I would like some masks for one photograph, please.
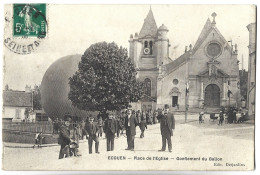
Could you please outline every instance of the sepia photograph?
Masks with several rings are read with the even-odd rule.
[[[255,170],[255,133],[256,67],[256,5],[225,5],[123,4],[63,4],[41,3],[12,3],[4,4],[3,21],[2,70],[3,74],[2,93],[2,167],[3,171],[251,171]]]

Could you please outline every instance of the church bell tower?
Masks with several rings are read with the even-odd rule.
[[[129,44],[130,44],[129,55],[136,68],[137,72],[137,76],[139,80],[144,82],[146,90],[145,91],[145,98],[141,99],[142,106],[142,110],[156,109],[157,93],[157,81],[159,73],[159,70],[162,64],[166,64],[170,61],[169,56],[169,40],[167,37],[168,30],[169,31],[165,25],[161,25],[158,29],[151,7],[145,19],[142,27],[139,33],[132,34],[130,35]]]

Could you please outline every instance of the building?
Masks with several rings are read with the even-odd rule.
[[[248,25],[247,28],[249,32],[249,47],[248,45],[249,50],[248,67],[248,86],[247,103],[248,113],[250,118],[254,118],[255,110],[255,93],[256,87],[255,89],[256,83],[256,43],[256,23],[252,23]]]
[[[174,60],[169,57],[170,40],[167,36],[169,29],[163,24],[158,28],[151,9],[144,21],[143,25],[140,32],[130,36],[129,43],[130,44],[129,55],[136,67],[138,79],[144,82],[146,88],[144,97],[137,103],[133,104],[133,107],[145,110],[160,108],[165,104],[169,104],[172,110],[184,110],[187,103],[190,108],[219,108],[220,106],[235,105],[241,105],[240,94],[238,87],[239,81],[239,70],[237,57],[238,53],[237,45],[230,45],[217,28],[215,19],[218,14],[212,13],[212,21],[208,18],[194,46],[185,47],[185,51],[181,56]],[[188,88],[188,92],[186,97],[186,88]]]
[[[31,122],[46,122],[51,121],[51,120],[45,112],[44,110],[34,110],[31,116],[30,115],[31,119]]]
[[[9,90],[7,89],[3,91],[3,120],[6,121],[11,121],[20,122],[27,119],[33,108],[33,95],[32,91],[30,91],[28,85],[26,91],[19,91]]]

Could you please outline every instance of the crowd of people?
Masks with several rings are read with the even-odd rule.
[[[108,111],[105,113],[100,113],[95,116],[91,114],[81,121],[72,121],[71,115],[65,115],[64,120],[60,119],[55,119],[53,122],[53,134],[59,134],[59,138],[58,142],[61,146],[60,148],[59,159],[66,157],[77,156],[81,156],[79,149],[79,141],[85,138],[88,140],[89,154],[92,154],[93,141],[95,144],[95,153],[99,155],[99,140],[102,138],[106,139],[106,151],[113,151],[115,147],[114,140],[122,135],[126,137],[127,146],[126,150],[134,151],[135,145],[136,127],[138,126],[141,132],[140,137],[142,140],[145,136],[145,131],[148,125],[160,123],[160,129],[162,137],[162,147],[159,151],[166,151],[166,143],[168,143],[168,148],[169,152],[172,152],[172,145],[171,138],[173,135],[173,131],[175,128],[175,122],[174,115],[169,112],[169,105],[166,104],[162,110],[160,109],[154,111],[150,110],[146,111],[135,111],[130,108],[120,111]],[[214,120],[218,120],[218,125],[222,125],[224,120],[225,120],[227,124],[243,122],[247,120],[247,113],[240,108],[230,107],[226,108],[222,107],[217,117],[214,112],[210,114],[210,119]],[[199,123],[204,123],[205,119],[204,112],[199,113]],[[36,144],[39,144],[38,135],[36,139]]]
[[[221,111],[219,112],[219,116],[214,116],[217,114],[215,113],[211,113],[210,116],[210,120],[214,120],[212,121],[218,120],[218,125],[222,125],[224,120],[225,120],[227,124],[237,123],[241,123],[248,120],[248,111],[244,111],[242,108],[238,108],[231,106],[226,108],[225,107],[221,107]],[[205,112],[200,112],[199,117],[199,123],[204,123],[205,118],[204,113]]]
[[[155,124],[159,122],[162,138],[162,147],[159,151],[166,151],[166,140],[168,144],[168,148],[169,152],[172,152],[172,148],[171,137],[173,134],[173,130],[175,127],[175,122],[174,115],[169,112],[169,105],[166,104],[163,110],[157,110],[153,112],[151,110],[147,111],[135,111],[130,108],[123,111],[116,111],[118,112],[108,111],[107,113],[103,114],[100,113],[96,116],[91,115],[87,116],[85,121],[83,120],[80,122],[73,123],[72,119],[69,115],[65,116],[64,120],[54,120],[53,129],[55,129],[54,134],[59,133],[59,139],[58,143],[62,146],[60,147],[59,160],[65,157],[76,156],[82,156],[79,152],[79,140],[84,138],[85,136],[88,141],[89,150],[89,154],[92,154],[92,146],[95,141],[95,153],[99,154],[99,139],[103,137],[103,133],[105,133],[105,137],[104,137],[107,141],[107,151],[113,151],[115,146],[114,145],[114,141],[115,137],[118,137],[125,132],[126,136],[127,146],[126,150],[134,151],[135,143],[136,127],[139,126],[141,133],[140,138],[144,138],[144,133],[147,128],[147,125],[151,125]]]

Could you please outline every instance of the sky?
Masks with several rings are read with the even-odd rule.
[[[26,85],[39,85],[45,72],[52,63],[64,56],[75,54],[83,54],[86,49],[92,44],[103,41],[111,42],[115,42],[119,45],[129,49],[129,41],[130,34],[139,33],[145,18],[149,11],[150,5],[56,5],[50,4],[47,9],[48,31],[47,36],[36,51],[27,55],[20,55],[10,51],[4,47],[4,77],[3,84],[8,84],[11,89],[16,90],[24,90]],[[232,40],[233,44],[238,44],[238,58],[242,63],[242,54],[244,58],[244,68],[247,70],[249,33],[246,27],[247,25],[256,21],[255,16],[255,8],[251,5],[151,5],[151,7],[158,27],[164,24],[169,29],[168,36],[171,45],[170,50],[170,57],[174,59],[183,54],[186,46],[190,44],[194,45],[208,17],[212,20],[211,15],[214,11],[217,15],[216,20],[216,26],[222,34],[226,40]],[[240,69],[242,68],[242,64],[240,64]],[[4,8],[7,10],[8,6]]]

